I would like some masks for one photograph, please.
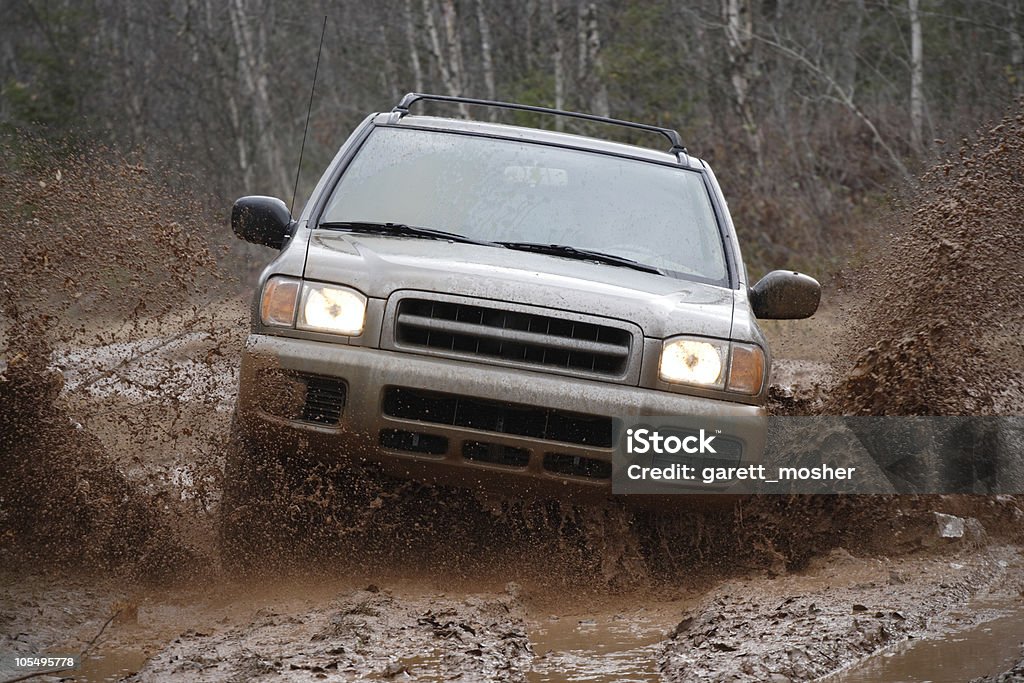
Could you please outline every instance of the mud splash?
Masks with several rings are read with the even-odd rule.
[[[6,567],[62,568],[91,571],[121,571],[140,578],[163,580],[194,567],[198,557],[176,531],[165,504],[130,478],[122,462],[164,440],[159,433],[137,433],[131,448],[116,454],[98,435],[110,406],[65,391],[65,375],[54,364],[55,352],[162,331],[172,324],[178,329],[202,325],[202,307],[211,285],[223,281],[204,226],[209,214],[185,190],[186,178],[147,168],[134,159],[100,148],[70,153],[35,141],[4,141],[0,204],[11,239],[0,255],[0,400],[4,414],[0,435],[0,560]],[[122,411],[115,421],[162,424],[167,415],[152,415],[153,405],[137,404],[132,411]],[[156,377],[152,388],[160,394],[165,408],[177,399]]]
[[[959,152],[926,173],[904,208],[886,223],[884,239],[863,259],[866,264],[848,274],[838,296],[858,302],[847,311],[852,323],[840,356],[855,360],[823,408],[833,414],[910,415],[1011,415],[1024,413],[1024,346],[1019,343],[1024,330],[1024,224],[1019,215],[1024,188],[1024,100],[1016,112],[962,144]]]

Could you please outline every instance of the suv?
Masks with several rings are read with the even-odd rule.
[[[675,130],[578,113],[514,104],[412,93],[390,112],[369,115],[340,149],[297,219],[280,199],[243,197],[232,207],[232,229],[242,239],[281,250],[262,274],[252,308],[252,329],[244,348],[227,476],[233,487],[253,473],[257,456],[279,459],[302,453],[305,461],[360,461],[399,477],[471,487],[542,488],[557,484],[557,491],[610,492],[613,421],[624,416],[764,417],[771,356],[757,318],[808,318],[818,306],[820,287],[810,276],[776,270],[751,287],[723,194],[708,163],[688,154]],[[410,105],[421,100],[452,102],[600,122],[663,136],[671,144],[667,152],[548,130],[478,121],[410,115]]]

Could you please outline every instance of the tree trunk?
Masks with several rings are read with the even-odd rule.
[[[447,50],[442,49],[441,41],[430,0],[422,0],[431,53],[438,67],[442,80],[449,95],[454,96],[462,96],[463,92],[461,61],[461,44],[451,44],[458,39],[453,0],[442,0],[442,17],[444,24]],[[458,107],[461,118],[468,118],[468,110],[465,104],[459,103]]]
[[[560,28],[559,14],[560,10],[558,0],[550,0],[551,27],[553,32],[552,59],[554,82],[554,103],[556,109],[565,109],[565,77],[564,54],[564,44]],[[555,130],[564,131],[564,122],[563,117],[555,117]]]
[[[610,108],[607,87],[604,81],[603,64],[601,52],[601,44],[596,3],[580,4],[579,10],[578,29],[579,55],[578,70],[578,81],[585,93],[584,99],[588,101],[592,113],[603,116],[610,116]]]
[[[396,67],[389,48],[389,41],[387,33],[382,23],[378,28],[382,49],[382,56],[384,63],[384,67],[382,74],[384,81],[384,86],[389,94],[392,101],[396,101],[400,98],[398,82],[399,78]]]
[[[751,101],[750,92],[756,73],[756,66],[754,62],[753,13],[752,0],[721,0],[721,8],[725,27],[727,54],[729,69],[729,78],[733,88],[734,105],[747,137],[748,143],[758,165],[761,165],[761,136]]]
[[[413,20],[412,0],[405,0],[404,5],[404,12],[405,34],[413,75],[413,87],[416,92],[423,92],[424,88],[422,69],[416,37],[416,32]]]
[[[910,133],[911,143],[914,149],[920,153],[923,147],[924,102],[923,89],[923,53],[921,24],[919,10],[919,0],[908,0],[909,17],[911,26],[911,75],[910,98],[910,118],[911,126]]]
[[[1024,18],[1024,9],[1020,0],[1013,0],[1008,7],[1010,15],[1008,25],[1011,65],[1014,90],[1017,95],[1024,95],[1024,41],[1021,34],[1021,23]]]
[[[851,93],[855,93],[858,68],[858,56],[865,13],[866,13],[865,0],[854,0],[849,10],[853,15],[842,34],[841,41],[842,53],[839,60],[839,68],[836,80],[845,91]]]
[[[476,0],[476,10],[479,34],[480,36],[481,64],[483,72],[486,94],[490,100],[496,100],[496,90],[490,27],[484,6],[484,0]],[[496,120],[497,111],[493,108],[489,108],[488,117],[492,122]]]
[[[238,56],[238,69],[250,100],[256,125],[256,136],[265,152],[265,163],[267,167],[267,178],[276,188],[280,196],[286,196],[290,187],[287,172],[282,162],[282,154],[273,125],[273,119],[269,96],[268,80],[259,52],[265,54],[266,50],[256,50],[255,38],[243,0],[233,0],[229,6],[230,19]]]

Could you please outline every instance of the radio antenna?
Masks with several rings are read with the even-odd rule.
[[[297,188],[301,171],[301,167],[304,151],[304,146],[306,141],[317,77],[322,51],[328,16],[325,14],[318,50],[307,113],[302,140],[300,147],[300,152],[293,190],[290,212],[294,215],[294,208],[297,192]]]

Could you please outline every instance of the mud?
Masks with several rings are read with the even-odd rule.
[[[1018,415],[1024,412],[1024,346],[1020,342],[1024,326],[1024,226],[1019,213],[1024,190],[1024,104],[1016,112],[962,144],[959,150],[927,172],[890,220],[883,222],[879,244],[862,258],[861,266],[849,269],[837,282],[839,297],[849,305],[845,315],[851,324],[840,347],[840,358],[853,359],[852,367],[842,367],[843,380],[830,394],[824,409],[833,414],[903,415]]]
[[[716,510],[691,507],[657,514],[555,501],[521,501],[387,480],[352,468],[315,468],[275,489],[273,509],[253,511],[252,529],[278,534],[275,552],[252,556],[223,551],[216,532],[223,494],[226,442],[248,307],[207,224],[219,223],[187,177],[145,167],[107,150],[58,156],[38,147],[6,153],[0,195],[17,246],[0,254],[4,317],[0,325],[0,406],[0,653],[79,652],[113,614],[78,680],[418,679],[423,680],[812,680],[912,639],[933,638],[953,630],[952,616],[976,600],[1024,589],[1020,557],[1024,513],[1014,497],[764,497]],[[880,248],[833,283],[817,320],[768,326],[778,360],[771,388],[771,408],[778,414],[1004,414],[1022,411],[1022,232],[1014,211],[1024,193],[1024,118],[1018,115],[985,132],[927,175],[906,209],[889,220]],[[962,516],[970,533],[953,541],[936,534],[935,511]]]
[[[842,549],[835,550],[808,573],[767,581],[732,581],[717,588],[682,620],[662,653],[662,672],[668,680],[716,680],[761,681],[813,680],[909,638],[927,638],[943,631],[936,618],[992,590],[1020,594],[1022,575],[1017,551],[994,547],[982,555],[955,553],[939,558],[894,561],[888,558],[857,559]]]

